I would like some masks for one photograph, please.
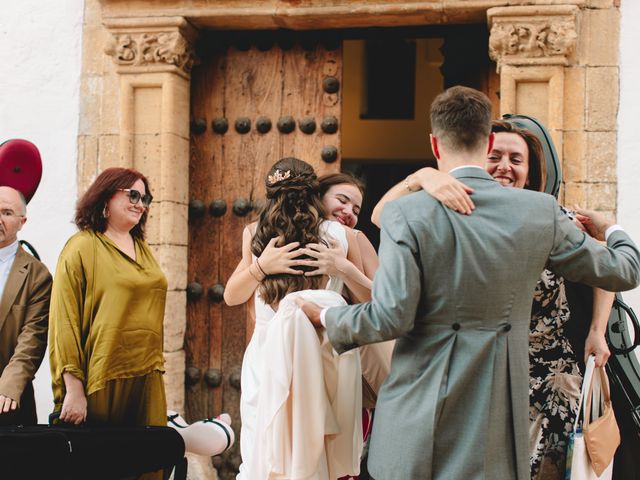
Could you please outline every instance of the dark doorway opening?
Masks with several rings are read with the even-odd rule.
[[[414,171],[425,166],[437,167],[429,143],[430,123],[428,118],[430,104],[437,94],[454,85],[470,86],[486,93],[494,104],[494,117],[499,115],[499,77],[488,55],[489,32],[484,24],[353,30],[343,32],[344,85],[342,111],[342,169],[351,172],[365,183],[366,191],[357,228],[365,233],[375,247],[379,246],[379,229],[369,221],[373,208],[386,191]]]
[[[380,230],[370,220],[374,208],[378,201],[391,187],[405,179],[408,175],[422,167],[429,166],[436,168],[436,161],[430,160],[425,162],[381,163],[370,164],[362,162],[355,162],[344,160],[342,164],[343,170],[353,174],[365,184],[366,190],[357,228],[365,234],[377,250],[379,245],[380,237]]]

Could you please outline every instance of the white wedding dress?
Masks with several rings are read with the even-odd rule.
[[[340,356],[333,350],[324,330],[316,331],[296,304],[295,299],[300,296],[324,307],[346,304],[341,295],[343,284],[340,279],[330,278],[325,290],[307,290],[290,294],[281,300],[277,312],[264,303],[256,292],[255,299],[256,324],[254,332],[245,352],[242,365],[240,410],[242,423],[240,441],[242,461],[237,480],[295,479],[300,480],[333,480],[345,475],[358,475],[362,445],[361,407],[362,403],[360,359],[357,348]],[[321,224],[321,238],[331,237],[339,241],[346,253],[347,243],[344,227],[337,222],[326,221]]]

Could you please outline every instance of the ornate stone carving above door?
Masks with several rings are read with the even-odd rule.
[[[194,49],[194,44],[196,37],[196,30],[183,17],[167,17],[163,18],[148,18],[140,19],[122,18],[106,19],[104,23],[111,33],[111,39],[105,47],[105,53],[111,56],[116,65],[127,68],[120,73],[131,73],[157,71],[176,68],[177,72],[188,78],[193,66],[197,61]]]
[[[164,63],[176,66],[189,74],[194,63],[194,54],[191,46],[179,32],[160,33],[119,34],[114,36],[114,43],[108,52],[114,57],[114,61],[119,65],[136,66],[144,66],[157,63]]]
[[[502,7],[490,9],[487,13],[490,31],[489,51],[492,59],[497,62],[499,71],[503,64],[516,65],[569,65],[569,58],[575,49],[578,36],[576,29],[576,17],[579,10],[576,6],[550,6],[546,7],[534,6],[526,7]]]
[[[560,55],[564,57],[573,51],[577,36],[573,22],[554,23],[550,22],[530,23],[494,24],[491,33],[490,50],[493,58],[499,58],[505,55],[516,55],[520,54],[529,57],[547,57]]]

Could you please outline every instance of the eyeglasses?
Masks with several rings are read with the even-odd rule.
[[[4,210],[0,210],[0,215],[3,219],[20,218],[24,217],[24,215],[18,214],[12,210],[10,209],[2,209]]]
[[[148,208],[153,198],[150,194],[147,193],[143,195],[137,190],[133,189],[117,189],[126,193],[127,193],[130,203],[136,205],[139,201],[143,201],[142,202],[143,207]]]

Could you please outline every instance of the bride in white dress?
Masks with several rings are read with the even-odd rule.
[[[332,480],[344,475],[357,475],[362,444],[361,417],[361,390],[354,385],[359,385],[361,372],[358,354],[337,356],[322,333],[314,330],[295,304],[295,296],[304,296],[327,306],[343,303],[342,288],[357,298],[368,295],[367,287],[353,280],[321,277],[304,275],[305,261],[296,250],[302,245],[325,243],[342,249],[350,261],[361,267],[354,234],[337,222],[323,220],[316,176],[309,164],[294,158],[287,158],[275,163],[266,178],[267,202],[257,223],[247,227],[243,233],[243,257],[225,288],[225,301],[232,306],[250,299],[255,289],[255,330],[244,355],[241,380],[241,428],[240,441],[243,463],[237,478],[244,480],[279,479]],[[279,270],[272,270],[276,256]]]

